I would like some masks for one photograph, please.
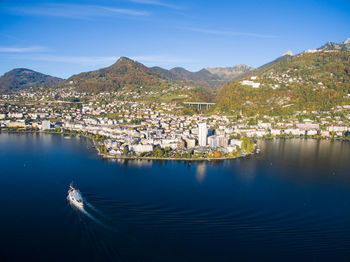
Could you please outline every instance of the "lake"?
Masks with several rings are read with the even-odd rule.
[[[0,202],[1,206],[0,227],[0,261],[235,261],[350,261],[350,142],[301,139],[259,141],[260,154],[243,159],[203,162],[126,160],[121,162],[99,158],[89,139],[74,137],[67,139],[59,135],[37,134],[14,134],[0,133]],[[87,205],[82,211],[72,207],[67,200],[67,191],[71,181],[82,193]]]

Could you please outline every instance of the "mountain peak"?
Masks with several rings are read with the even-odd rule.
[[[318,49],[319,50],[350,50],[350,38],[348,38],[343,41],[344,42],[338,43],[336,43],[328,41],[327,43]]]
[[[130,63],[135,63],[137,62],[127,57],[121,57],[116,61],[115,65],[119,64]]]
[[[346,39],[341,43],[344,44],[350,44],[350,38],[348,38]]]
[[[290,50],[286,51],[285,54],[284,52],[282,56],[293,56],[293,52]]]
[[[252,70],[253,70],[253,68],[247,65],[243,64],[239,64],[231,67],[207,67],[206,70],[218,77],[221,78],[223,78],[225,80],[233,80],[242,75]]]

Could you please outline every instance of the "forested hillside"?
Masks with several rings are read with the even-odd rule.
[[[315,52],[305,52],[295,56],[286,56],[274,62],[264,66],[251,73],[257,75],[251,81],[261,84],[259,88],[253,88],[248,85],[242,85],[240,81],[224,85],[221,89],[217,98],[218,105],[217,109],[221,111],[233,113],[242,112],[248,115],[257,114],[255,113],[276,115],[283,114],[288,114],[300,110],[328,110],[338,105],[345,104],[349,104],[350,82],[350,51],[342,50],[319,50]]]
[[[47,75],[27,69],[23,68],[18,68],[10,71],[6,73],[2,76],[0,76],[0,92],[24,89],[32,87],[32,88],[41,87],[49,87],[57,84],[64,80],[59,78]]]

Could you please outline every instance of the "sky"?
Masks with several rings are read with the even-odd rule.
[[[15,68],[27,68],[47,74],[64,78],[82,72],[94,70],[111,65],[121,56],[125,56],[149,66],[160,66],[167,69],[180,66],[192,71],[197,71],[204,67],[229,66],[244,64],[257,67],[273,60],[289,50],[296,54],[308,49],[315,49],[330,41],[338,43],[350,37],[350,1],[326,0],[261,1],[257,0],[232,1],[226,0],[98,0],[71,1],[61,0],[57,1],[33,0],[0,0],[0,75]]]

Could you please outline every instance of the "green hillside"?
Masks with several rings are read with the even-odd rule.
[[[174,77],[170,71],[160,68],[149,68],[140,63],[125,57],[121,57],[116,63],[109,67],[89,72],[80,73],[69,78],[62,86],[71,86],[80,91],[95,93],[106,92],[118,92],[118,98],[124,100],[158,102],[179,102],[191,100],[195,97],[198,101],[207,101],[214,98],[210,91],[204,87],[199,85],[188,86]]]
[[[109,91],[116,91],[122,88],[152,88],[157,87],[159,88],[166,87],[168,83],[163,77],[140,63],[134,61],[125,57],[121,57],[116,63],[109,67],[94,71],[81,73],[73,76],[68,79],[67,82],[73,81],[74,86],[77,90],[94,92]]]
[[[223,86],[220,90],[217,99],[218,104],[217,109],[224,112],[233,113],[242,112],[247,115],[264,114],[274,115],[287,114],[301,110],[328,110],[335,106],[350,103],[348,96],[350,92],[350,51],[342,50],[321,50],[311,53],[304,53],[294,56],[285,56],[254,71],[249,74],[257,76],[256,80],[251,81],[261,83],[260,88],[253,88],[248,85],[243,86],[240,82],[234,82]]]

